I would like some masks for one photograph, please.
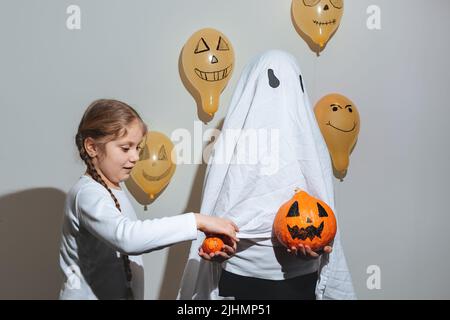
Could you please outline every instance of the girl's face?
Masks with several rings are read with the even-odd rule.
[[[139,159],[140,143],[143,138],[143,133],[142,128],[138,121],[136,120],[126,127],[127,131],[126,135],[120,138],[106,143],[104,147],[104,152],[99,152],[98,155],[93,158],[93,163],[108,186],[113,188],[120,189],[119,183],[127,179],[130,175],[132,169]]]

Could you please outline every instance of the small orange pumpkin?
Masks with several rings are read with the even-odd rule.
[[[221,238],[215,237],[207,237],[203,242],[202,247],[203,251],[208,254],[213,253],[219,252],[223,249],[224,245],[224,243]]]
[[[309,246],[314,251],[319,251],[333,240],[335,236],[337,228],[335,215],[332,210],[325,202],[313,197],[306,192],[301,190],[296,190],[295,195],[287,202],[281,206],[274,220],[274,232],[280,242],[288,248],[297,247],[301,244]]]

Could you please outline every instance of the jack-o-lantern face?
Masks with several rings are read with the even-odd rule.
[[[339,26],[342,17],[344,4],[342,0],[293,0],[292,5],[292,11],[294,20],[301,30],[307,34],[313,41],[323,47],[324,45]]]
[[[200,95],[204,111],[211,115],[217,112],[219,96],[227,84],[231,76],[234,65],[234,51],[230,42],[224,34],[214,29],[202,29],[193,34],[186,43],[183,48],[182,55],[182,65],[185,76]]]
[[[198,41],[194,51],[194,70],[197,76],[202,80],[212,82],[221,81],[228,77],[232,69],[232,63],[228,61],[227,55],[229,55],[230,47],[225,39],[218,35],[218,39],[214,39],[214,36],[207,37],[203,35]]]
[[[280,207],[274,222],[274,232],[280,242],[288,248],[296,247],[300,244],[309,246],[312,250],[316,251],[320,250],[331,242],[334,238],[336,231],[336,220],[333,212],[329,206],[324,202],[313,197],[304,191],[300,191],[295,194],[293,198]]]
[[[132,178],[142,190],[144,190],[152,198],[162,190],[169,182],[175,171],[176,166],[171,157],[173,148],[174,148],[173,143],[162,133],[152,131],[147,133],[147,135],[143,141],[140,155],[140,159],[133,169],[131,173]]]
[[[355,105],[351,100],[344,96],[339,94],[329,94],[320,99],[317,103],[314,109],[315,115],[321,131],[328,148],[335,168],[338,172],[342,172],[346,170],[349,164],[349,156],[352,149],[356,143],[360,129],[360,118],[359,113]]]
[[[153,156],[150,156],[150,151],[148,145],[143,148],[140,157],[140,161],[148,161],[147,169],[144,167],[142,170],[143,177],[150,182],[155,181],[159,181],[165,178],[169,175],[171,170],[173,166],[167,155],[166,146],[165,148],[164,144],[160,146],[156,157],[156,151]]]

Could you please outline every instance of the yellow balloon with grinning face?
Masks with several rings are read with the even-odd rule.
[[[202,108],[209,116],[213,116],[217,111],[219,104],[220,95],[226,86],[231,76],[234,66],[234,50],[228,38],[222,33],[214,29],[207,28],[198,31],[191,36],[184,46],[182,52],[181,61],[184,74],[190,83],[200,96]]]
[[[312,41],[322,47],[324,46],[331,36],[337,29],[340,23],[343,14],[344,6],[344,0],[292,0],[292,14],[294,22],[300,30],[310,37]]]
[[[337,94],[328,94],[318,101],[314,109],[315,115],[320,129],[328,148],[335,169],[340,175],[344,175],[349,165],[349,157],[352,150],[356,143],[360,128],[360,119],[358,110],[352,101],[343,95]]]
[[[176,169],[176,161],[172,158],[176,155],[171,153],[174,148],[172,141],[165,135],[159,132],[153,131],[149,131],[143,141],[141,146],[140,159],[131,171],[131,177],[140,189],[141,189],[153,200],[157,194],[167,186],[171,179]]]

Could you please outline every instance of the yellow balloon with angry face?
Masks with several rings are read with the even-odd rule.
[[[311,38],[311,40],[322,48],[337,29],[340,23],[343,14],[344,6],[344,0],[292,0],[292,18],[297,27],[304,33]]]
[[[191,36],[184,46],[182,52],[181,57],[182,71],[192,87],[200,97],[202,109],[210,116],[214,115],[218,108],[220,95],[226,86],[231,76],[234,66],[234,50],[228,38],[222,33],[214,29],[207,28],[198,31]]]
[[[141,189],[152,199],[166,187],[170,181],[176,169],[176,160],[172,157],[176,157],[173,153],[174,146],[171,140],[165,135],[159,132],[153,131],[149,131],[142,142],[139,162],[132,169],[130,176],[140,189]]]
[[[315,115],[320,129],[328,148],[334,167],[341,177],[345,174],[349,164],[349,156],[356,143],[360,128],[360,118],[359,113],[355,105],[351,100],[344,96],[339,94],[328,94],[318,101],[314,109]]]

